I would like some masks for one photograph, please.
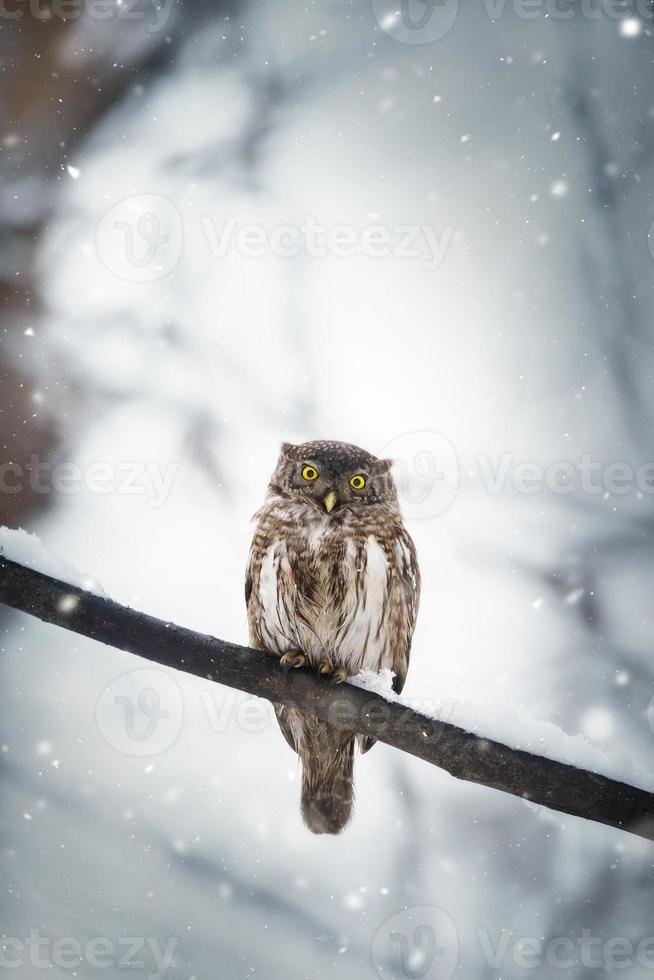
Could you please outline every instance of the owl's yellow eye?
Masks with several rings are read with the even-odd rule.
[[[309,481],[313,481],[317,479],[319,474],[317,470],[313,466],[307,465],[302,469],[302,475],[303,479]]]
[[[365,478],[361,474],[357,474],[350,479],[350,485],[353,489],[357,490],[361,490],[365,487],[366,483]]]

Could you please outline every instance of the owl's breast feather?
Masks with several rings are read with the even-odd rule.
[[[262,556],[258,586],[259,626],[266,649],[282,654],[294,649],[304,652],[316,667],[326,655],[353,674],[364,668],[376,670],[394,667],[399,644],[404,644],[405,631],[398,628],[405,601],[399,573],[397,550],[367,525],[337,521],[326,514],[318,514],[315,510],[299,512],[270,508],[268,512],[267,545]]]
[[[389,635],[386,621],[389,613],[389,564],[385,551],[375,536],[371,534],[362,543],[349,540],[343,567],[345,585],[340,616],[342,623],[336,638],[336,654],[338,659],[354,673],[364,668],[379,670],[385,667],[393,667],[389,647]]]
[[[281,654],[293,650],[300,650],[299,640],[295,626],[295,598],[296,588],[289,561],[285,541],[275,539],[267,548],[262,558],[258,581],[259,619],[259,627],[266,649]]]

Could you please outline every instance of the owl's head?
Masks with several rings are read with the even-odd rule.
[[[398,506],[395,486],[390,470],[392,460],[380,459],[360,448],[347,443],[332,441],[314,441],[296,445],[283,443],[280,457],[270,483],[270,492],[286,497],[303,499],[311,502],[327,513],[350,511],[372,505],[386,504],[395,510]]]

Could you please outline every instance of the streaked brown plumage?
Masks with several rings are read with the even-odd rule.
[[[284,667],[310,667],[340,682],[366,668],[378,671],[387,667],[395,672],[394,687],[400,692],[405,680],[419,600],[420,578],[414,545],[402,522],[389,463],[347,443],[319,441],[295,446],[284,444],[262,508],[255,515],[256,525],[246,573],[246,597],[251,646],[279,655]],[[366,752],[375,740],[342,732],[307,712],[276,705],[277,718],[286,740],[302,759],[302,813],[308,828],[316,833],[338,833],[347,824],[352,810],[354,749],[357,741]]]

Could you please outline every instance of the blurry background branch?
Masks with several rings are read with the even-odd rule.
[[[389,702],[377,694],[349,685],[339,687],[309,671],[283,672],[271,656],[162,621],[0,557],[0,602],[43,620],[166,666],[205,678],[275,702],[299,706],[343,729],[363,733],[447,770],[451,775],[520,797],[527,801],[615,827],[654,841],[654,794],[609,778],[480,737],[441,720],[424,716],[401,704]]]
[[[175,0],[167,30],[153,29],[150,0],[133,0],[128,18],[80,17],[73,3],[69,18],[54,11],[49,0],[43,0],[36,13],[16,7],[11,16],[4,10],[5,25],[0,43],[0,70],[4,74],[0,99],[0,313],[4,328],[0,337],[0,381],[4,395],[0,419],[0,442],[13,460],[29,473],[37,455],[69,450],[60,446],[67,436],[56,423],[52,404],[44,405],[37,381],[25,377],[25,358],[34,365],[35,355],[24,338],[37,335],[43,309],[37,255],[44,232],[60,199],[63,185],[77,178],[76,155],[100,121],[105,120],[122,100],[146,98],[156,79],[174,63],[182,37],[176,20],[199,27],[213,11],[204,0],[187,5],[186,0]],[[26,488],[21,494],[0,493],[0,522],[17,524],[34,511],[48,507],[49,497]],[[66,395],[74,400],[82,383],[75,378]],[[48,368],[54,376],[54,363]]]

